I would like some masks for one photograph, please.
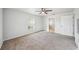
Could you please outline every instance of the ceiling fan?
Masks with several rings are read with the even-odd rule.
[[[53,10],[48,10],[45,8],[41,8],[41,10],[39,11],[35,11],[38,12],[41,14],[49,14],[46,12],[51,12]]]

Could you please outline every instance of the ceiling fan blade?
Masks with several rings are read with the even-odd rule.
[[[46,12],[49,12],[53,10],[51,10],[46,10]]]
[[[43,12],[46,14],[47,14],[47,12]]]

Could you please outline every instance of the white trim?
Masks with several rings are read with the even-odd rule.
[[[4,42],[0,43],[0,48],[1,48],[3,43]]]
[[[38,32],[43,31],[45,30],[41,30],[39,31],[38,31],[26,34],[20,35],[15,37],[9,38],[2,40],[4,41],[17,38],[20,37],[27,35]]]

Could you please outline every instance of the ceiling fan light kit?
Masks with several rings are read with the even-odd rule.
[[[46,10],[46,8],[41,8],[41,10],[39,11],[35,11],[38,12],[41,14],[39,15],[47,15],[49,11],[50,12],[53,10]]]

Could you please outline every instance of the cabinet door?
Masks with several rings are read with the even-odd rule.
[[[73,15],[64,15],[66,16],[61,16],[61,33],[66,35],[73,36]]]

